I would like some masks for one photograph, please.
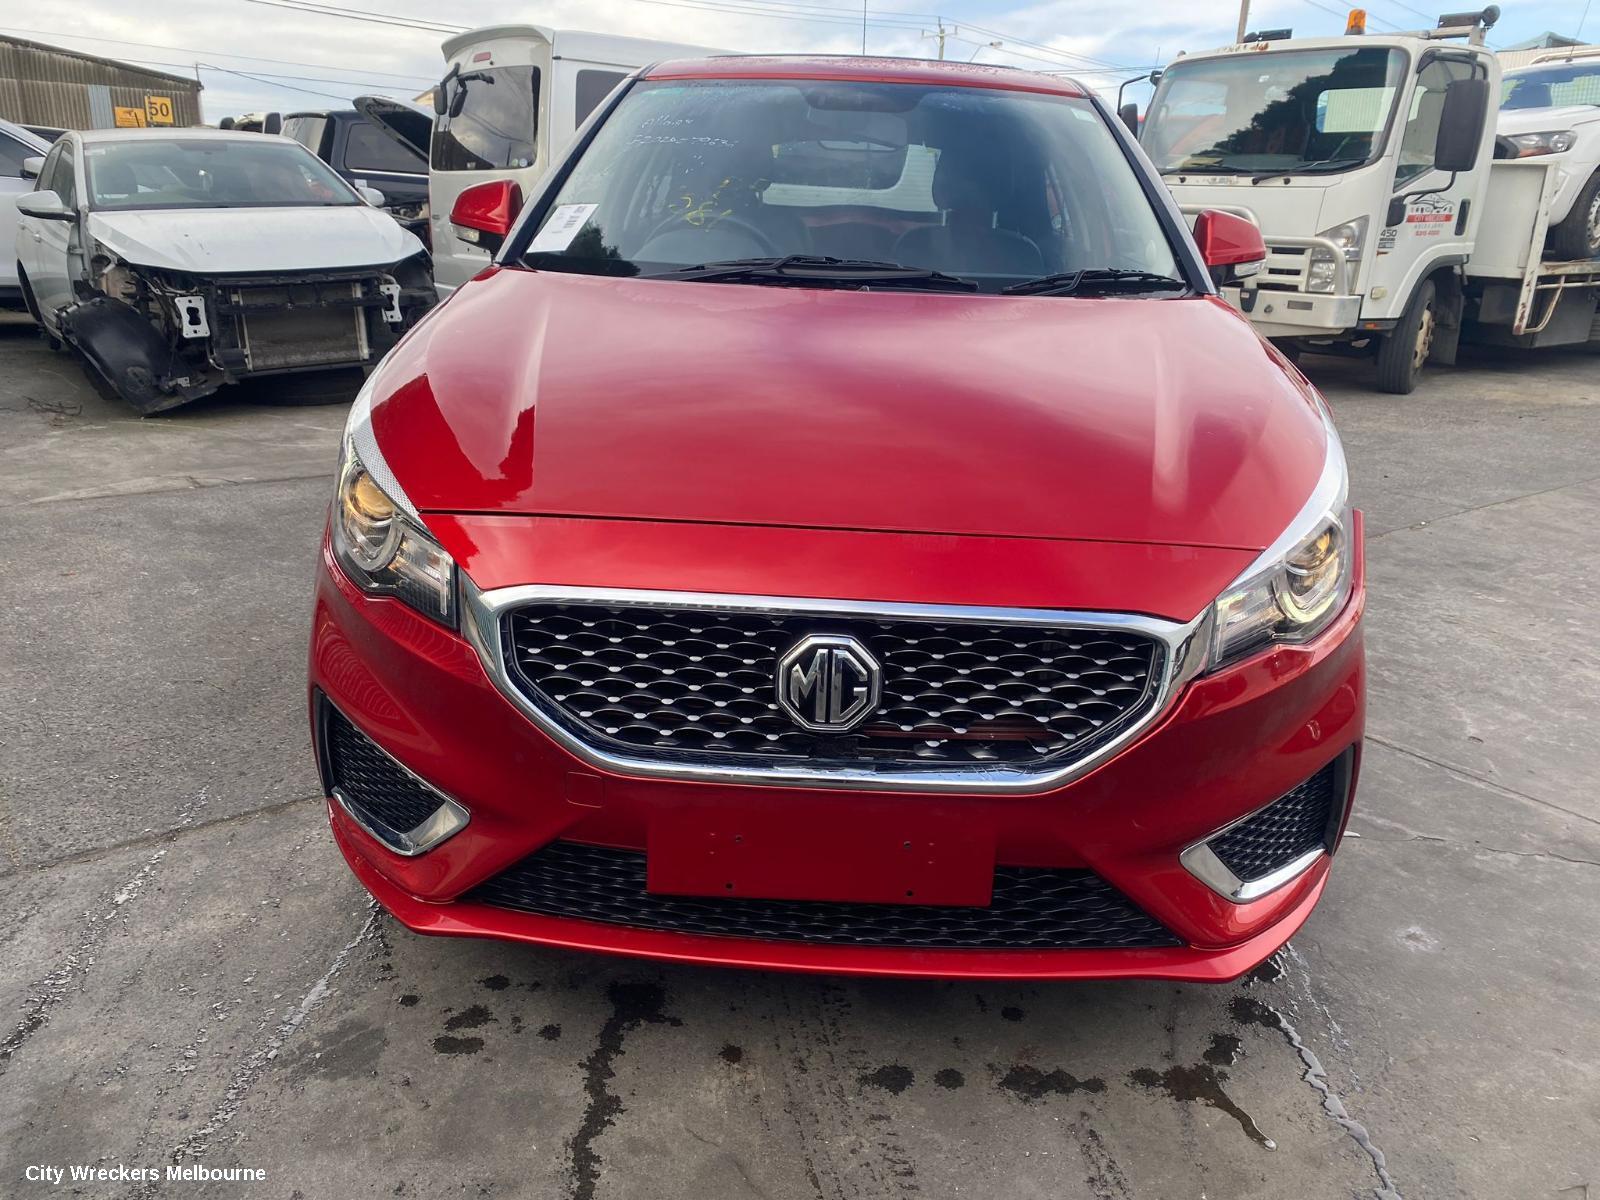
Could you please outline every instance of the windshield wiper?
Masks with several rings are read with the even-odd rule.
[[[927,290],[972,292],[979,288],[976,282],[927,268],[913,267],[896,263],[796,254],[787,256],[714,261],[650,275],[646,278],[683,281],[772,283],[799,286],[827,284],[855,287],[908,287]]]
[[[1251,173],[1249,168],[1234,167],[1217,164],[1205,165],[1184,164],[1176,167],[1160,170],[1162,177],[1183,174],[1228,175],[1246,175]]]
[[[1127,290],[1137,292],[1188,290],[1188,285],[1181,280],[1169,276],[1137,269],[1093,268],[1048,275],[1001,288],[1001,295],[1058,295]]]
[[[1314,174],[1331,172],[1358,165],[1367,160],[1363,159],[1331,159],[1311,162],[1289,170],[1278,171],[1256,176],[1251,181],[1253,185],[1258,185],[1268,180],[1282,178],[1287,178],[1302,174]]]

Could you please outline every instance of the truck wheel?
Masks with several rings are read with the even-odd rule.
[[[1404,314],[1393,331],[1380,342],[1377,355],[1377,377],[1379,388],[1386,393],[1404,395],[1414,391],[1433,344],[1437,320],[1436,289],[1432,280],[1425,280],[1417,288]]]
[[[1588,180],[1567,218],[1550,230],[1547,240],[1547,251],[1558,260],[1576,260],[1600,257],[1600,171]]]

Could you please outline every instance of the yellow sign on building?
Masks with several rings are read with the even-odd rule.
[[[145,113],[148,125],[165,125],[169,126],[174,124],[174,106],[171,97],[147,95],[145,99]]]
[[[146,111],[142,108],[117,106],[113,108],[114,120],[114,125],[119,128],[135,128],[147,126]]]

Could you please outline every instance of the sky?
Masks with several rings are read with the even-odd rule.
[[[202,78],[203,116],[209,124],[240,113],[343,106],[351,97],[369,92],[410,98],[430,86],[442,70],[441,31],[382,23],[387,20],[462,27],[514,22],[661,39],[745,52],[861,52],[863,9],[847,0],[549,0],[531,5],[488,0],[215,0],[50,0],[46,3],[8,5],[0,17],[0,32]],[[946,29],[945,57],[1069,73],[1102,91],[1113,92],[1122,81],[1169,62],[1178,52],[1207,49],[1233,41],[1239,0],[867,0],[865,43],[870,54],[937,57],[937,28]],[[1600,41],[1600,0],[1502,0],[1503,13],[1488,42],[1502,48],[1550,30]],[[1292,27],[1300,37],[1342,34],[1347,3],[1336,0],[1252,0],[1250,29]],[[1430,27],[1441,10],[1430,0],[1368,0],[1369,26],[1373,31]],[[379,18],[365,21],[287,4]],[[1140,85],[1127,94],[1143,102],[1150,90]]]

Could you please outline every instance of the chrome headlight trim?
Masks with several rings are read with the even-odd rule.
[[[1223,633],[1222,603],[1254,587],[1266,586],[1287,573],[1289,561],[1296,551],[1331,525],[1343,540],[1341,569],[1347,573],[1342,586],[1347,587],[1355,548],[1348,543],[1352,527],[1348,511],[1349,473],[1341,442],[1325,402],[1318,398],[1317,408],[1325,433],[1325,458],[1322,470],[1309,497],[1281,534],[1246,567],[1216,598],[1208,610],[1213,622],[1213,643],[1206,668],[1213,671],[1272,645],[1302,641],[1317,635],[1342,607],[1342,602],[1336,603],[1327,618],[1299,636],[1274,636],[1223,657],[1217,641]]]
[[[351,407],[343,433],[344,453],[341,460],[352,451],[372,478],[399,509],[420,526],[421,521],[416,508],[391,470],[378,446],[371,420],[372,398],[382,372],[381,367],[368,376]]]
[[[373,435],[370,417],[370,378],[352,408],[342,446],[330,524],[330,540],[334,559],[353,584],[368,594],[394,596],[425,617],[453,630],[459,624],[458,568],[453,558],[427,528],[384,460]],[[377,550],[364,546],[346,525],[353,512],[359,514],[361,505],[356,498],[363,484],[375,485],[390,512],[381,520],[389,526]]]

